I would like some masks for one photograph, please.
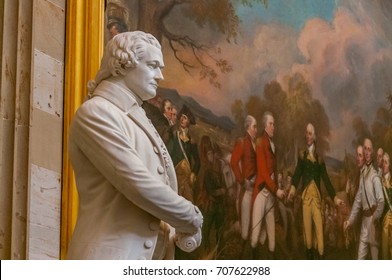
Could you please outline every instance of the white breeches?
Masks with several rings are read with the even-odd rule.
[[[259,192],[255,199],[253,207],[252,218],[251,243],[251,245],[254,249],[259,241],[263,245],[265,237],[262,233],[262,227],[266,226],[265,227],[267,233],[268,241],[268,247],[269,251],[274,252],[275,250],[275,223],[274,204],[275,198],[268,190],[264,188],[261,192]],[[265,225],[263,224],[265,220]]]
[[[248,240],[250,221],[251,209],[252,197],[253,191],[251,190],[246,190],[244,193],[241,203],[241,222],[240,220],[241,228],[241,235],[244,240]]]

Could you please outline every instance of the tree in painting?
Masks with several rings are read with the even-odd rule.
[[[225,73],[232,71],[232,68],[226,59],[220,57],[221,49],[211,47],[209,43],[203,42],[192,34],[183,33],[181,28],[182,24],[192,24],[199,28],[208,27],[220,34],[223,34],[228,42],[235,42],[240,22],[239,18],[236,14],[235,5],[252,5],[252,3],[261,3],[267,6],[268,0],[237,0],[233,1],[227,0],[169,0],[165,1],[147,0],[131,1],[113,0],[107,2],[107,9],[127,11],[125,2],[131,2],[133,7],[137,10],[137,19],[134,19],[133,26],[138,30],[142,30],[155,36],[161,43],[163,39],[168,40],[170,47],[174,53],[176,59],[181,63],[184,70],[190,73],[199,70],[199,74],[202,79],[208,79],[211,84],[220,89],[221,84],[218,80],[218,72]],[[174,27],[166,22],[172,17],[178,16],[179,13],[186,21]],[[118,16],[116,17],[129,25],[132,20],[127,17],[125,11],[123,17]],[[184,50],[190,50],[193,55],[189,56],[183,55]]]
[[[294,168],[300,150],[304,148],[304,137],[306,122],[312,122],[316,128],[318,153],[326,160],[328,171],[339,196],[346,197],[349,183],[355,185],[358,170],[355,159],[357,145],[363,143],[364,137],[370,137],[373,141],[375,148],[380,147],[392,155],[392,80],[390,76],[392,69],[392,2],[388,0],[369,1],[365,0],[298,0],[294,1],[278,0],[170,0],[164,1],[142,0],[107,0],[107,17],[111,4],[128,11],[128,16],[122,16],[118,11],[112,15],[126,18],[128,30],[140,29],[153,34],[162,44],[166,64],[165,79],[161,85],[166,90],[163,96],[169,92],[175,93],[173,103],[179,107],[186,103],[192,109],[203,107],[197,116],[198,122],[191,135],[197,143],[205,134],[222,146],[225,155],[230,155],[236,139],[244,135],[244,121],[247,114],[253,115],[257,120],[261,134],[261,116],[267,109],[274,114],[276,127],[274,141],[278,150],[277,154],[278,166],[286,174]],[[356,239],[351,240],[351,247],[346,246],[350,238],[341,232],[341,220],[350,212],[328,207],[328,201],[321,201],[325,210],[325,236],[328,258],[355,258]],[[222,237],[224,246],[217,248],[211,255],[199,254],[198,258],[238,259],[251,257],[250,251],[240,241],[232,227]],[[282,240],[282,219],[277,218],[277,244],[281,259],[303,259],[301,228],[297,228],[298,235],[293,235],[295,240]],[[235,124],[228,130],[209,122],[207,110],[225,117]],[[295,209],[297,222],[301,218],[301,208]]]

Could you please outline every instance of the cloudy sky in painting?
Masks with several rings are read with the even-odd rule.
[[[182,95],[192,96],[203,105],[219,115],[230,115],[230,106],[235,99],[247,100],[248,96],[261,94],[266,83],[277,79],[285,88],[286,76],[301,72],[311,86],[313,96],[323,104],[329,117],[332,130],[330,138],[331,149],[330,154],[338,158],[342,158],[345,150],[353,152],[351,141],[354,135],[351,128],[352,119],[359,114],[370,124],[374,119],[377,108],[386,104],[385,92],[392,87],[392,1],[386,0],[270,0],[267,8],[258,4],[251,7],[238,7],[238,13],[242,21],[237,44],[228,44],[224,38],[216,38],[205,32],[222,50],[222,56],[230,62],[234,69],[231,73],[220,75],[221,89],[214,88],[206,81],[200,81],[198,75],[192,76],[185,73],[169,52],[165,53],[166,70],[164,86],[176,88]]]

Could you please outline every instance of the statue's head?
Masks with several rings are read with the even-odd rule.
[[[139,31],[121,33],[113,37],[106,46],[104,54],[102,59],[100,68],[95,79],[95,83],[89,84],[89,90],[91,93],[101,81],[109,78],[116,77],[116,81],[120,82],[128,88],[142,100],[147,100],[152,98],[156,95],[156,91],[159,81],[164,79],[161,71],[164,66],[162,53],[160,44],[155,37],[150,34]]]

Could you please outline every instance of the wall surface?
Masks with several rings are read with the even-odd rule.
[[[30,172],[29,211],[27,259],[59,259],[60,253],[60,229],[61,195],[62,145],[63,119],[63,93],[65,34],[65,0],[38,0],[33,2],[33,21],[32,44],[33,48],[32,67],[32,93],[30,123]]]
[[[0,157],[0,259],[60,259],[61,196],[63,133],[63,117],[65,33],[65,12],[66,0],[2,0],[0,6]]]

